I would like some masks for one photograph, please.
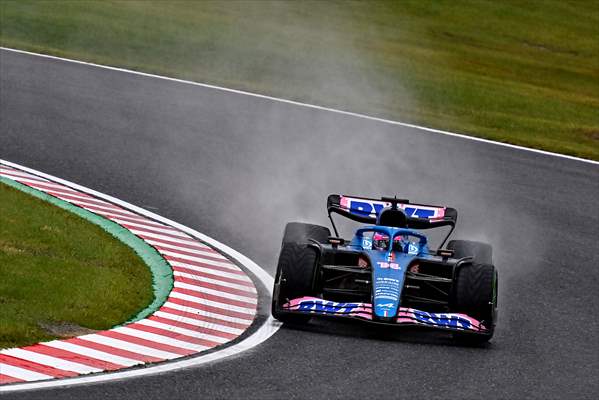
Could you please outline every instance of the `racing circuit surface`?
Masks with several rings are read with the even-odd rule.
[[[376,196],[394,194],[420,202],[452,206],[459,210],[458,227],[453,237],[488,241],[495,247],[494,259],[499,272],[499,321],[492,344],[485,348],[457,347],[443,334],[411,330],[389,331],[358,324],[319,321],[304,329],[281,328],[271,339],[246,353],[201,367],[141,378],[90,385],[10,394],[7,398],[103,399],[108,398],[150,399],[177,398],[397,398],[594,398],[599,392],[598,294],[599,166],[591,164],[437,134],[271,100],[1,50],[0,55],[0,157],[88,186],[147,209],[200,231],[235,248],[274,274],[284,223],[293,219],[326,224],[326,196],[330,193]]]

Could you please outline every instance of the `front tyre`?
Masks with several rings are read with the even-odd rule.
[[[318,254],[315,248],[303,244],[291,243],[284,243],[281,250],[278,263],[273,293],[272,310],[272,314],[274,318],[284,323],[289,323],[300,324],[307,323],[311,317],[309,314],[288,314],[283,311],[282,306],[290,300],[301,297],[314,295],[314,278],[316,271]]]
[[[480,344],[489,341],[493,335],[496,321],[497,309],[497,299],[498,277],[496,269],[493,265],[489,264],[467,263],[458,268],[454,282],[454,287],[451,304],[452,312],[462,313],[478,320],[490,331],[485,334],[475,334],[464,332],[458,332],[454,333],[454,338],[458,341],[470,344]]]

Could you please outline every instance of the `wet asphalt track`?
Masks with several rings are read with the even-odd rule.
[[[203,367],[139,379],[7,395],[7,398],[105,399],[224,398],[528,398],[594,398],[599,392],[598,288],[599,284],[599,166],[475,142],[268,100],[30,56],[0,51],[0,157],[71,180],[146,208],[205,233],[236,248],[273,273],[284,222],[299,219],[325,223],[325,200],[328,193],[401,195],[418,201],[452,205],[461,213],[456,236],[491,241],[500,276],[499,323],[493,343],[486,348],[457,348],[442,334],[422,334],[413,331],[387,332],[360,325],[322,321],[302,330],[283,328],[264,344],[238,356]]]

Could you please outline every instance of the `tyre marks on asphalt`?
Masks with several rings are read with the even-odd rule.
[[[225,344],[239,337],[253,322],[257,312],[258,295],[255,286],[247,274],[225,256],[199,240],[171,226],[152,220],[116,205],[66,186],[0,163],[0,176],[10,179],[65,201],[108,219],[127,229],[156,249],[173,270],[174,286],[165,303],[149,317],[129,324],[111,329],[64,340],[55,340],[21,348],[5,349],[0,351],[0,384],[4,384],[73,377],[78,375],[111,371],[188,356]]]

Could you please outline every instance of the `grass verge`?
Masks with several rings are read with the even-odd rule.
[[[57,1],[3,0],[0,4],[0,41],[1,45],[168,75],[374,115],[592,159],[599,160],[599,11],[596,0],[580,1],[546,0],[541,2],[505,1],[309,1],[295,2],[273,1]]]
[[[0,183],[0,288],[0,348],[20,346],[61,337],[66,337],[109,328],[130,318],[152,301],[152,277],[148,268],[133,251],[100,228],[73,214]]]

